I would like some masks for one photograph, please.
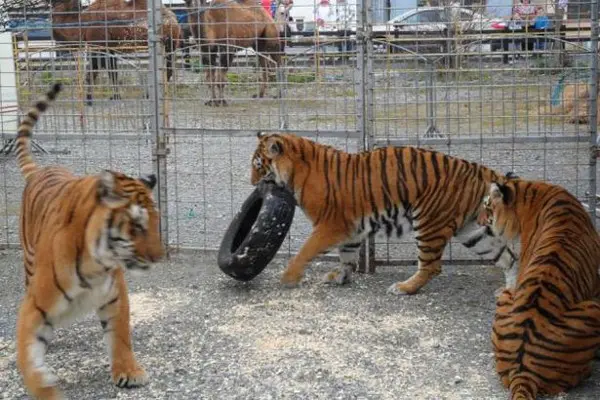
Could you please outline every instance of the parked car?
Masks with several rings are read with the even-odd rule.
[[[468,30],[472,31],[503,30],[506,26],[507,22],[500,18],[489,17],[483,13],[468,8],[456,7],[420,7],[408,11],[392,19],[385,24],[377,24],[373,26],[373,31],[378,32],[395,31],[393,30],[416,32],[428,32],[443,31],[449,28],[451,23],[459,23],[463,31]]]
[[[420,40],[413,43],[408,42],[397,43],[404,49],[421,53],[438,52],[443,52],[446,44],[447,31],[455,24],[459,24],[461,31],[469,31],[474,34],[483,31],[503,31],[508,23],[501,18],[490,17],[481,12],[461,7],[420,7],[408,11],[392,19],[385,24],[378,24],[373,26],[373,33],[386,33],[398,36],[405,31],[416,34],[429,34],[432,40]],[[476,40],[486,40],[486,37],[479,36]],[[392,51],[398,51],[399,47],[392,46]]]

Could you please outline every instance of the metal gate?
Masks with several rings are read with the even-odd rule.
[[[256,143],[256,131],[290,131],[352,152],[391,144],[426,146],[532,179],[542,179],[563,185],[582,201],[596,221],[598,57],[598,0],[569,9],[561,30],[551,14],[542,28],[537,22],[518,25],[490,17],[487,7],[439,1],[428,8],[393,8],[375,0],[341,1],[328,5],[316,2],[295,15],[322,15],[323,25],[313,28],[309,19],[297,17],[286,47],[285,63],[272,69],[265,97],[252,97],[259,92],[258,66],[266,55],[244,46],[231,46],[234,62],[225,75],[227,108],[205,104],[210,97],[198,44],[187,35],[173,55],[175,59],[172,79],[166,80],[165,52],[160,33],[163,17],[161,0],[151,0],[148,9],[148,47],[119,58],[121,78],[127,101],[100,100],[92,109],[84,101],[87,45],[83,45],[64,61],[60,46],[34,48],[23,33],[13,35],[18,80],[14,84],[21,113],[34,97],[22,95],[24,89],[42,91],[52,77],[66,80],[67,91],[36,131],[41,162],[64,164],[80,172],[90,172],[102,165],[135,173],[153,168],[158,177],[157,198],[162,215],[161,230],[164,240],[172,250],[216,251],[228,224],[252,189],[249,180],[251,155]],[[0,245],[17,245],[18,206],[22,185],[9,155],[2,157]],[[363,270],[373,271],[376,265],[414,264],[417,256],[414,241],[411,235],[400,240],[372,240],[363,250]],[[297,251],[310,233],[311,223],[299,212],[280,253],[288,255]],[[443,257],[446,263],[485,263],[452,242]],[[2,139],[8,154],[14,133],[3,122]],[[51,53],[43,69],[34,54]],[[206,4],[187,4],[201,11]]]

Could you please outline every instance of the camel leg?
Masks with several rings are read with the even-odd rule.
[[[216,105],[219,106],[219,105],[226,106],[228,105],[227,102],[224,97],[224,90],[226,82],[226,79],[227,69],[223,67],[219,67],[217,71],[218,78],[217,84],[218,98],[216,101]]]
[[[227,74],[228,68],[232,61],[234,55],[225,51],[228,49],[224,49],[220,56],[219,78],[218,85],[219,96],[218,105],[227,106],[228,104],[226,100],[225,101],[224,91],[227,81]]]
[[[210,106],[217,105],[215,89],[215,83],[216,73],[215,69],[216,59],[216,55],[213,49],[207,46],[201,46],[200,49],[202,56],[202,64],[207,67],[205,75],[205,78],[211,94],[211,98],[205,102],[205,105]]]
[[[252,96],[254,98],[263,98],[265,94],[268,78],[268,60],[262,55],[259,59],[260,76],[259,79],[259,93]]]
[[[92,106],[93,101],[93,88],[95,85],[99,67],[100,67],[101,60],[99,56],[93,53],[91,55],[91,66],[90,71],[87,72],[86,77],[86,84],[87,88],[86,95],[86,101],[88,106]]]
[[[216,95],[215,88],[216,70],[213,66],[209,66],[206,72],[205,78],[208,84],[211,98],[207,101],[206,100],[205,105],[210,106],[217,105]]]
[[[111,100],[119,100],[121,99],[119,91],[118,80],[118,61],[116,57],[112,54],[106,55],[108,75],[113,87],[113,95],[111,96]]]

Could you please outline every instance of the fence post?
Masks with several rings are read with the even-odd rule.
[[[282,130],[287,130],[289,126],[289,119],[287,111],[286,103],[287,89],[287,75],[285,70],[286,66],[283,61],[285,58],[284,52],[282,52],[281,57],[282,62],[278,65],[276,67],[277,80],[279,84],[278,92],[279,100],[279,128]]]
[[[439,138],[443,137],[437,128],[436,123],[436,114],[435,110],[436,100],[436,94],[434,85],[435,83],[435,70],[433,62],[427,59],[426,64],[426,107],[427,121],[428,125],[424,137],[427,138],[439,137]]]
[[[161,239],[167,247],[169,243],[168,234],[167,171],[166,157],[168,153],[166,135],[162,128],[166,117],[162,83],[163,83],[163,47],[161,37],[161,26],[162,22],[161,15],[162,0],[152,0],[149,2],[148,19],[149,80],[149,98],[151,111],[150,126],[151,133],[154,137],[154,141],[152,153],[153,167],[157,178],[156,199],[160,213],[160,227]]]
[[[356,33],[357,49],[357,68],[359,72],[359,85],[358,116],[362,139],[361,150],[370,150],[372,146],[373,124],[373,86],[374,88],[373,59],[372,20],[372,0],[358,0],[358,7],[359,9]],[[370,237],[361,245],[358,271],[372,273],[375,271],[375,245],[373,237]]]
[[[589,211],[591,215],[592,221],[596,227],[596,209],[597,203],[596,198],[597,188],[596,177],[597,173],[598,139],[597,127],[598,119],[597,109],[598,99],[598,36],[599,32],[598,7],[598,0],[592,0],[591,7],[591,52],[592,60],[590,82],[589,110],[590,146],[589,175]]]

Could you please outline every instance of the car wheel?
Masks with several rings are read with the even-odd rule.
[[[290,192],[270,182],[261,182],[245,201],[240,210],[233,219],[224,235],[218,254],[218,265],[223,272],[235,279],[242,281],[249,281],[262,272],[276,254],[283,242],[288,232],[294,217],[296,201]]]

